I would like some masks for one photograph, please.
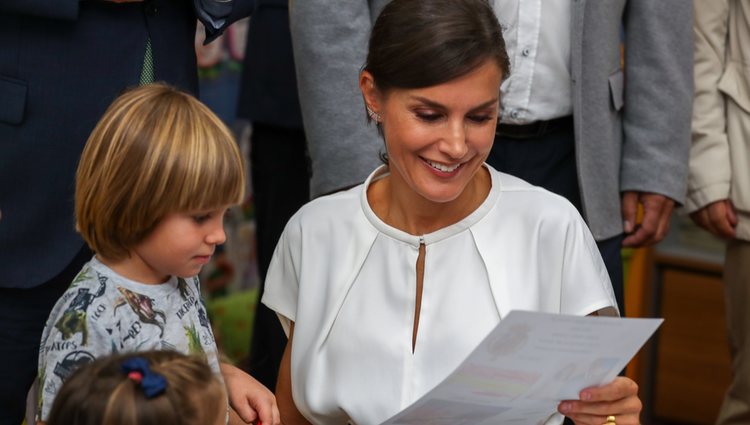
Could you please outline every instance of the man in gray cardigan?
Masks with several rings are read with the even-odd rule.
[[[684,0],[613,0],[605,2],[589,0],[494,0],[494,5],[504,30],[514,73],[521,79],[505,81],[501,95],[503,106],[492,156],[487,160],[491,165],[563,194],[579,208],[600,246],[622,309],[622,267],[619,247],[654,244],[666,235],[673,204],[682,202],[686,184],[692,88],[692,4]],[[384,149],[374,128],[367,128],[363,104],[358,87],[358,73],[365,60],[369,30],[387,0],[351,0],[339,2],[324,0],[291,1],[290,14],[301,106],[312,163],[311,193],[316,196],[360,183],[378,165],[378,153]],[[537,101],[512,91],[524,85],[527,92],[544,90],[548,98]],[[620,60],[620,35],[624,27],[624,69]],[[636,224],[637,205],[644,207],[643,222]],[[563,187],[555,187],[558,181],[566,182]]]

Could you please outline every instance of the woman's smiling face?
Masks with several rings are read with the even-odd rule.
[[[368,105],[379,114],[387,151],[392,183],[399,190],[409,189],[426,200],[437,203],[451,202],[459,197],[487,158],[493,143],[499,105],[499,91],[502,75],[499,67],[494,60],[488,60],[467,74],[442,84],[425,88],[413,89],[392,89],[385,93],[380,93],[370,73],[364,71],[360,80],[360,85]]]

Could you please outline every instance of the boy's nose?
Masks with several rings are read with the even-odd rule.
[[[215,245],[219,245],[223,244],[226,240],[226,234],[224,229],[223,222],[221,222],[208,234],[206,239],[207,243]]]

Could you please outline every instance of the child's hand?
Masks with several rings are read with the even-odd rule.
[[[257,420],[265,425],[281,425],[280,416],[275,397],[272,392],[248,374],[236,367],[226,363],[222,363],[220,367],[227,388],[230,405],[245,423],[250,424]]]

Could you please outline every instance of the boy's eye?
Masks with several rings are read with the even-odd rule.
[[[200,214],[202,215],[197,215],[193,216],[193,220],[197,223],[200,224],[208,220],[211,216],[210,214]]]
[[[225,209],[223,210],[218,210],[205,213],[201,214],[192,215],[192,218],[196,223],[201,224],[215,217],[220,217],[223,222],[228,222],[231,218],[229,213],[229,209]]]

